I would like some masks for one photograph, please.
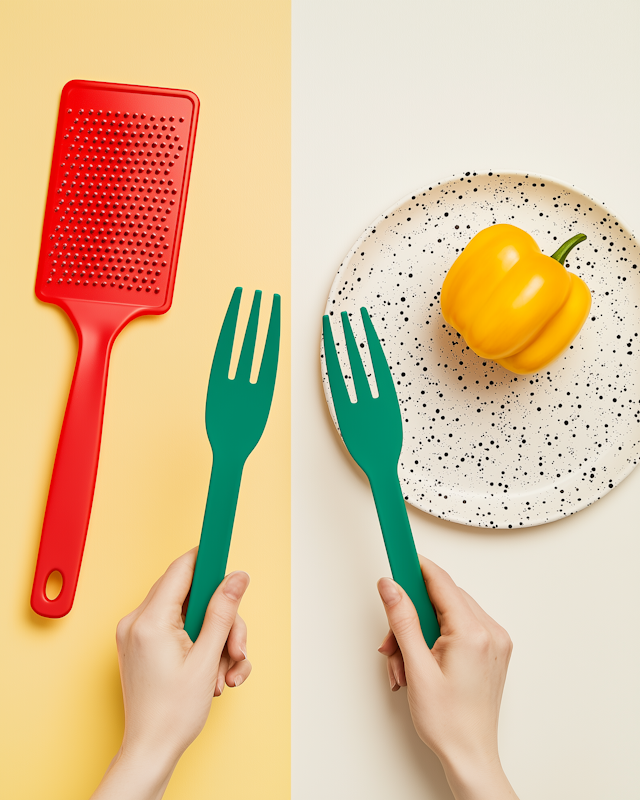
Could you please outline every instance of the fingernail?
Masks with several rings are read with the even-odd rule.
[[[389,639],[391,635],[391,632],[388,632],[383,641],[378,649],[378,652],[382,652]]]
[[[383,601],[389,608],[400,602],[401,596],[396,587],[396,584],[391,579],[383,578],[378,583],[378,590]]]
[[[395,677],[392,677],[390,674],[389,678],[390,686],[391,691],[394,691],[396,686],[397,686],[395,679]]]
[[[239,676],[236,677],[234,682],[236,687],[237,687],[243,683],[243,677],[239,675]]]
[[[240,646],[240,650],[242,654],[243,655],[245,660],[247,659],[247,655],[246,650],[241,647]]]
[[[235,601],[240,600],[245,592],[250,580],[249,575],[245,572],[241,571],[237,571],[230,574],[227,578],[225,582],[223,591],[226,596]]]

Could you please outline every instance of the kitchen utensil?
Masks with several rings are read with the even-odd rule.
[[[199,108],[198,97],[188,91],[73,80],[62,89],[35,289],[38,299],[59,305],[69,316],[78,334],[78,356],[57,450],[43,524],[31,600],[32,609],[46,618],[67,615],[73,604],[90,515],[98,462],[109,359],[114,339],[127,323],[142,314],[164,314],[171,306]],[[52,600],[46,594],[47,580],[54,570],[62,575],[62,589]]]
[[[353,383],[357,398],[355,403],[351,402],[344,380],[331,328],[329,315],[323,316],[323,340],[326,369],[341,435],[348,450],[369,479],[394,580],[401,585],[413,602],[419,617],[425,641],[431,648],[440,634],[436,616],[427,593],[398,477],[398,464],[403,442],[402,420],[394,383],[385,355],[367,310],[363,307],[361,313],[376,381],[378,396],[373,397],[347,314],[343,311],[341,315]]]
[[[440,518],[467,525],[506,528],[539,525],[571,514],[597,501],[630,473],[640,459],[639,393],[640,254],[637,240],[619,218],[583,193],[553,179],[522,173],[495,171],[491,173],[469,173],[428,185],[387,210],[365,231],[341,265],[330,292],[326,313],[366,305],[375,321],[391,367],[402,412],[405,442],[398,469],[403,493],[411,504]],[[442,318],[439,293],[447,271],[475,233],[497,222],[508,222],[531,233],[548,255],[577,232],[589,237],[567,258],[566,267],[586,282],[592,294],[592,309],[579,335],[561,357],[536,374],[521,377],[477,356]],[[325,377],[324,388],[330,404],[330,389]]]
[[[280,295],[274,295],[265,345],[257,381],[250,383],[262,291],[255,292],[235,376],[228,377],[242,288],[236,288],[229,304],[218,340],[211,369],[205,411],[206,429],[213,453],[213,463],[199,547],[184,628],[194,642],[199,634],[210,598],[224,578],[244,464],[260,439],[266,424],[272,401],[278,363],[280,332]]]

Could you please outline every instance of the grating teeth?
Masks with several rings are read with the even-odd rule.
[[[154,293],[158,294],[167,284],[166,257],[175,233],[174,221],[172,217],[182,173],[176,171],[186,133],[184,117],[148,115],[140,111],[122,111],[118,109],[67,107],[61,139],[62,157],[56,174],[52,173],[56,201],[52,208],[56,217],[50,239],[48,284],[54,281],[80,287],[78,297],[99,287],[108,291],[133,288],[122,273],[127,268],[155,276],[142,282],[154,284]],[[57,264],[65,277],[53,277]],[[143,287],[138,283],[135,288],[140,292]]]

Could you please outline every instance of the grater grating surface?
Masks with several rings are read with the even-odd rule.
[[[62,617],[73,605],[89,521],[99,456],[109,360],[113,342],[124,326],[138,315],[164,313],[171,306],[199,108],[198,97],[187,91],[73,80],[63,88],[59,110],[36,281],[36,296],[64,308],[76,328],[80,347],[58,445],[43,524],[31,600],[32,609],[44,617]],[[59,596],[50,599],[46,593],[47,578],[56,570],[63,576]]]
[[[61,100],[35,291],[40,299],[54,302],[60,298],[95,300],[148,306],[165,311],[171,301],[199,106],[193,93],[74,80],[65,86]]]

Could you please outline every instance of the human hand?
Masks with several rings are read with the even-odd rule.
[[[510,636],[463,590],[456,586],[448,574],[432,562],[420,557],[423,576],[441,628],[441,635],[431,651],[424,640],[415,608],[403,589],[391,579],[382,578],[378,586],[391,629],[379,650],[386,658],[392,692],[407,685],[410,712],[418,735],[440,758],[456,800],[498,800],[517,798],[500,765],[497,734],[500,705],[512,646]]]
[[[180,756],[201,731],[207,719],[213,698],[221,694],[225,686],[234,687],[245,681],[251,672],[251,665],[246,656],[247,627],[237,612],[240,601],[249,583],[249,577],[244,571],[228,574],[211,599],[200,634],[194,644],[185,631],[183,607],[192,581],[197,549],[193,549],[172,563],[164,574],[154,585],[140,606],[122,619],[117,626],[116,637],[125,710],[125,730],[122,745],[100,786],[93,796],[95,800],[161,797]]]

